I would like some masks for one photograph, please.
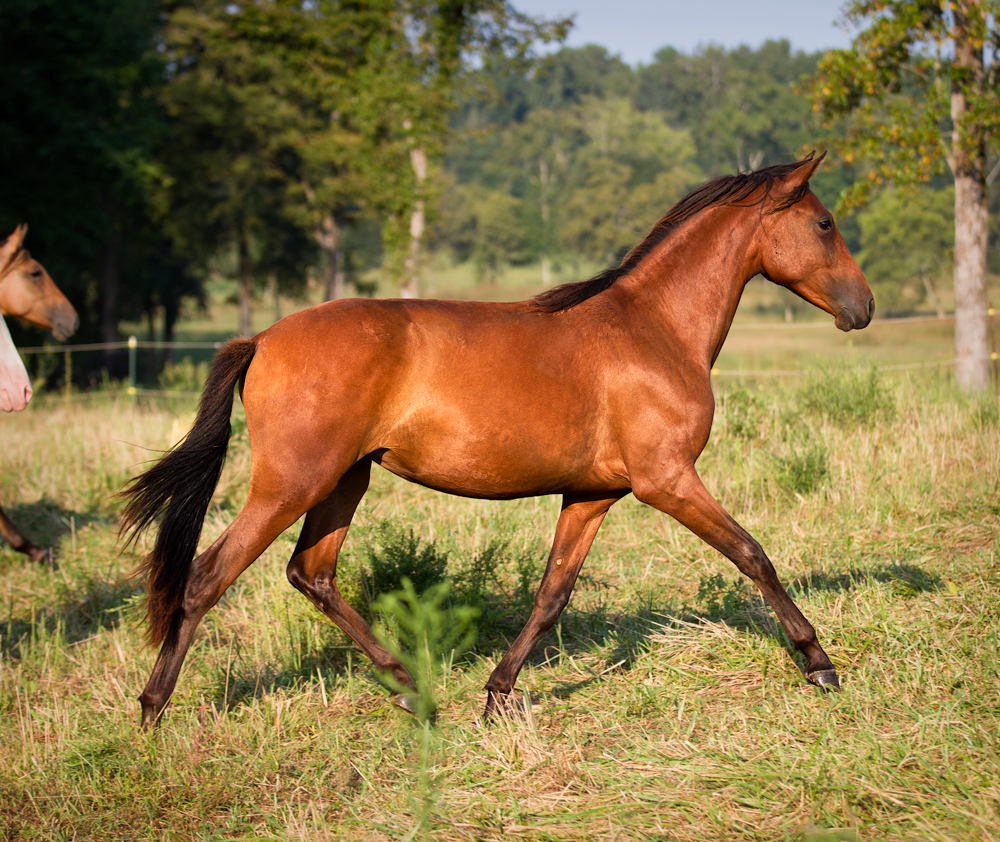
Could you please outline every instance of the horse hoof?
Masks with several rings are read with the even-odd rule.
[[[28,555],[31,562],[39,564],[53,564],[54,560],[51,550],[43,547],[32,545],[28,550]]]
[[[513,696],[488,692],[486,707],[483,716],[483,722],[488,723],[503,719],[510,720],[526,720],[529,715],[526,705],[530,704],[525,697],[519,695]]]
[[[391,696],[391,702],[396,706],[411,714],[416,715],[416,707],[411,697],[400,693],[396,693]]]
[[[820,687],[826,691],[840,691],[841,687],[836,670],[832,669],[818,670],[807,674],[807,679],[812,683]]]

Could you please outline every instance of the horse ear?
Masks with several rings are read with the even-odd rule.
[[[17,253],[21,250],[24,238],[27,232],[27,224],[23,224],[16,227],[13,233],[0,246],[0,274],[4,273]]]
[[[798,166],[788,177],[783,180],[782,186],[789,191],[802,189],[807,185],[810,179],[826,156],[826,151],[822,152],[817,158],[814,150],[801,160]]]

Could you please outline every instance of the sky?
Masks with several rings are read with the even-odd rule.
[[[836,0],[707,0],[554,0],[513,0],[514,7],[525,14],[554,17],[575,15],[575,24],[565,44],[575,47],[595,42],[633,66],[651,63],[656,52],[664,46],[671,46],[689,54],[700,46],[715,44],[731,49],[743,44],[756,48],[767,39],[787,38],[794,49],[808,52],[850,45],[850,35],[836,24],[844,3]]]

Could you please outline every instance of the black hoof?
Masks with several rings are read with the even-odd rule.
[[[805,675],[809,681],[827,691],[840,691],[841,687],[839,679],[835,669],[818,670]]]
[[[413,700],[410,696],[398,693],[396,693],[391,696],[391,702],[398,707],[411,714],[416,715],[416,707]]]
[[[529,716],[526,708],[527,698],[520,695],[513,695],[501,694],[488,691],[486,707],[484,712],[483,719],[487,723],[502,719],[508,719],[525,720]]]

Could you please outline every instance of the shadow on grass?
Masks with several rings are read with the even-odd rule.
[[[64,645],[75,644],[88,639],[104,630],[117,627],[123,622],[129,622],[129,615],[141,596],[141,588],[129,581],[110,581],[96,576],[70,587],[63,588],[57,599],[50,604],[36,605],[29,616],[10,615],[2,621],[3,633],[0,637],[0,654],[5,658],[20,660],[29,656],[31,650],[47,641],[57,640]]]
[[[46,495],[34,503],[19,503],[1,499],[5,513],[23,535],[36,544],[51,550],[58,565],[57,548],[61,541],[75,529],[80,530],[95,523],[107,523],[107,518],[94,505],[83,511],[70,511]],[[13,550],[1,537],[0,546],[3,551],[0,561],[0,573],[9,566],[20,563],[31,564],[24,555]]]
[[[132,581],[113,577],[110,571],[75,570],[70,563],[60,570],[58,552],[53,563],[37,565],[5,545],[0,560],[0,575],[35,576],[47,580],[39,584],[39,590],[48,592],[48,599],[33,599],[29,608],[14,612],[13,602],[4,612],[0,607],[0,656],[21,660],[36,646],[55,639],[66,645],[86,640],[103,630],[120,625],[138,602],[141,588]],[[74,527],[79,530],[94,524],[105,525],[110,532],[113,528],[107,518],[95,506],[83,511],[71,511],[44,497],[37,504],[13,506],[6,510],[12,519],[36,544],[56,548],[63,543]]]
[[[903,597],[913,596],[919,593],[938,591],[942,584],[939,577],[911,564],[895,562],[877,565],[866,569],[854,568],[838,573],[830,573],[815,570],[795,579],[789,584],[788,589],[793,598],[798,594],[806,594],[815,591],[836,593],[851,590],[873,583],[889,584],[896,595]]]
[[[685,624],[704,622],[722,623],[745,634],[771,639],[780,645],[801,668],[801,660],[771,610],[748,579],[737,575],[729,579],[719,575],[703,578],[693,605],[659,604],[648,598],[644,604],[617,610],[605,604],[576,610],[571,605],[561,617],[559,628],[547,634],[532,652],[526,663],[541,667],[562,655],[574,657],[604,653],[604,666],[594,666],[592,675],[571,683],[555,685],[550,692],[558,699],[567,699],[610,674],[630,672],[638,658],[651,647],[651,637],[670,627],[672,620]],[[376,687],[378,680],[364,655],[348,643],[332,641],[318,649],[300,651],[295,664],[254,662],[241,656],[237,646],[229,667],[219,670],[214,693],[217,708],[228,711],[283,688],[302,686],[320,677],[327,682],[360,667]],[[794,599],[818,592],[838,593],[863,588],[873,583],[888,584],[900,599],[940,588],[940,578],[908,563],[889,563],[835,573],[815,571],[790,582],[789,590]],[[522,601],[504,612],[502,604],[493,604],[480,618],[479,641],[460,662],[467,665],[505,651],[530,615],[530,605]],[[598,582],[591,589],[604,587]]]

